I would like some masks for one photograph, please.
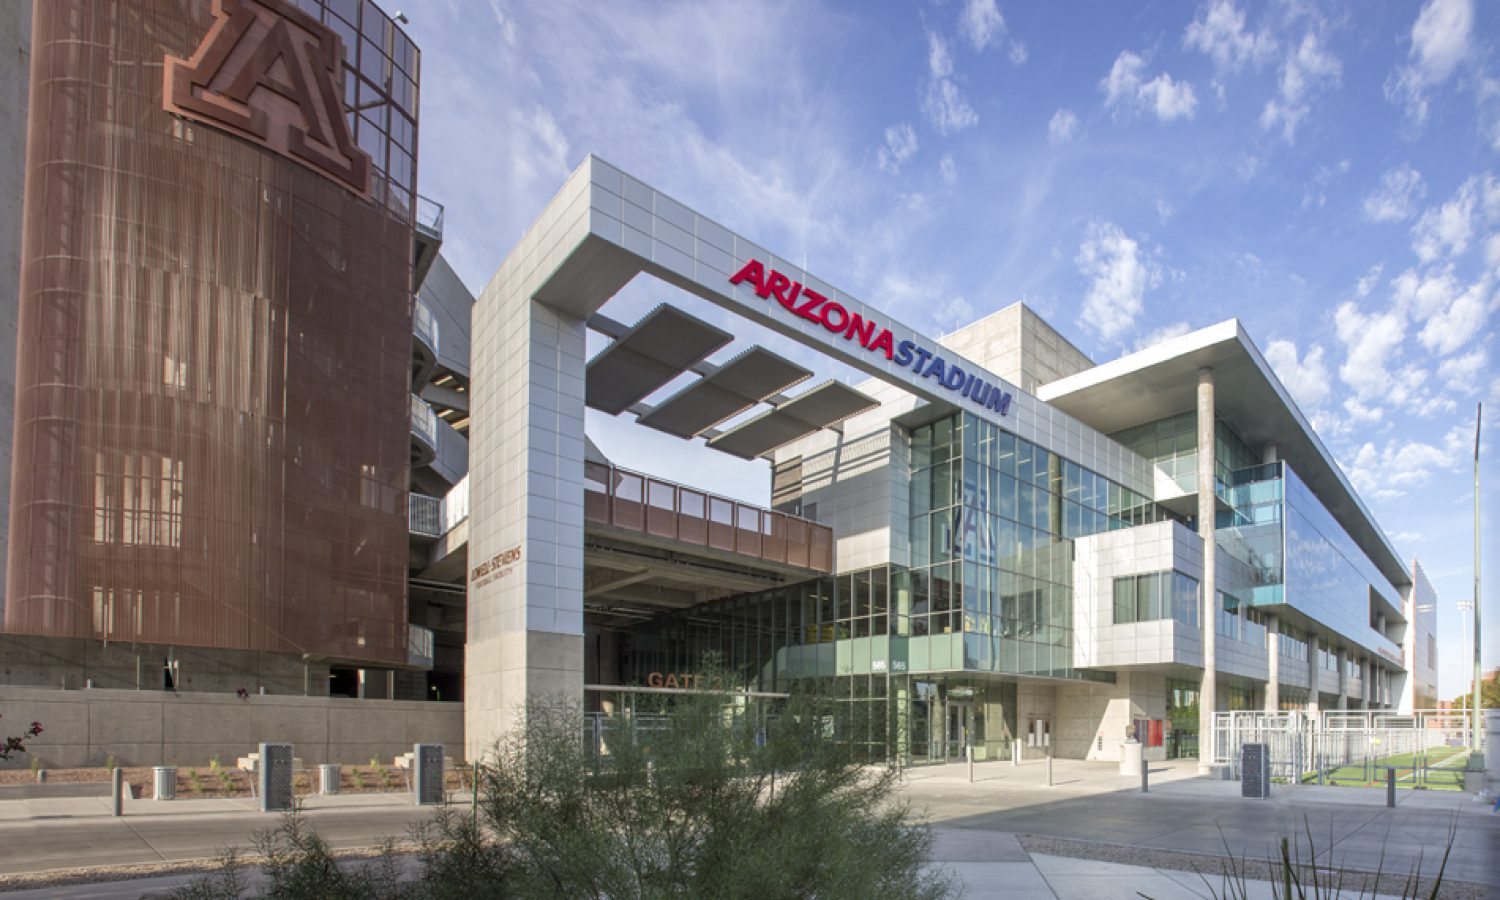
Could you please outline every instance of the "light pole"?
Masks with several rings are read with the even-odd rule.
[[[1479,749],[1482,717],[1481,700],[1482,682],[1481,635],[1480,526],[1480,428],[1482,420],[1482,403],[1478,403],[1476,411],[1476,423],[1474,453],[1474,552],[1473,633],[1474,665],[1471,708],[1471,752],[1477,753]]]

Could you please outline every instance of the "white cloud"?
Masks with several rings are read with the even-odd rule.
[[[1362,398],[1378,395],[1392,387],[1393,380],[1385,364],[1394,358],[1405,338],[1406,330],[1405,316],[1393,311],[1371,314],[1364,314],[1354,302],[1345,302],[1338,307],[1335,314],[1336,335],[1346,348],[1346,358],[1339,370],[1340,378]]]
[[[1358,281],[1355,289],[1357,297],[1362,298],[1368,295],[1378,283],[1384,268],[1383,264],[1377,263],[1370,268]]]
[[[1075,113],[1067,108],[1059,108],[1050,119],[1048,127],[1048,135],[1049,143],[1056,146],[1071,142],[1076,136],[1079,129],[1079,120]]]
[[[1144,79],[1145,62],[1137,53],[1127,50],[1121,52],[1114,62],[1108,75],[1099,82],[1099,89],[1105,94],[1105,106],[1119,115],[1123,112],[1148,111],[1165,123],[1180,118],[1193,119],[1197,104],[1197,98],[1190,83],[1176,81],[1164,71],[1148,81]]]
[[[1134,349],[1138,351],[1157,345],[1189,333],[1192,329],[1186,321],[1179,321],[1162,326],[1146,334],[1135,342]]]
[[[946,154],[940,159],[939,166],[940,175],[945,183],[950,187],[956,184],[958,177],[958,173],[956,168],[956,164],[951,154]]]
[[[1429,208],[1413,228],[1413,250],[1424,263],[1430,263],[1444,256],[1457,257],[1465,253],[1475,230],[1475,217],[1479,202],[1479,181],[1471,177],[1462,184],[1452,199],[1437,207]]]
[[[923,101],[923,111],[932,125],[942,134],[951,134],[970,128],[978,122],[977,114],[951,78],[939,78],[930,83]]]
[[[994,0],[967,0],[960,15],[959,31],[976,51],[981,51],[1006,33],[1006,24]]]
[[[1485,324],[1489,312],[1486,295],[1489,289],[1487,281],[1472,286],[1454,298],[1448,306],[1432,315],[1427,321],[1418,336],[1422,344],[1439,355],[1446,356],[1461,348],[1480,332]]]
[[[878,152],[878,166],[883,171],[897,173],[902,165],[915,154],[918,148],[918,140],[914,130],[908,123],[898,123],[888,127],[884,132],[885,144]]]
[[[929,122],[942,134],[951,134],[973,126],[978,122],[978,116],[953,79],[953,60],[945,40],[936,32],[928,32],[929,46],[928,64],[930,77],[925,90],[922,102],[922,110]]]
[[[953,331],[975,321],[975,314],[972,306],[962,295],[953,295],[944,300],[933,310],[932,315],[934,322],[945,332]]]
[[[1351,171],[1352,163],[1350,159],[1345,158],[1332,165],[1320,164],[1315,171],[1309,188],[1305,191],[1301,203],[1303,209],[1315,207],[1321,209],[1326,205],[1328,189],[1333,183]]]
[[[929,74],[935,78],[944,78],[953,75],[953,66],[951,54],[943,37],[936,32],[928,32],[929,48]]]
[[[1382,175],[1379,187],[1363,198],[1363,214],[1368,221],[1379,223],[1403,221],[1415,213],[1417,204],[1426,195],[1426,186],[1420,173],[1408,164],[1404,163],[1397,167],[1389,170]]]
[[[1487,352],[1484,347],[1478,347],[1460,356],[1452,356],[1442,362],[1438,368],[1438,376],[1444,379],[1449,388],[1467,394],[1477,393],[1483,386],[1488,361]]]
[[[1425,124],[1429,110],[1429,91],[1449,79],[1461,64],[1471,56],[1473,48],[1472,34],[1474,18],[1473,0],[1430,0],[1420,11],[1411,31],[1411,46],[1407,65],[1398,67],[1387,80],[1384,93],[1390,102],[1403,104],[1409,122],[1418,128]]]
[[[1367,442],[1359,447],[1347,469],[1351,481],[1359,494],[1379,499],[1388,499],[1401,496],[1428,483],[1436,471],[1458,469],[1465,460],[1472,436],[1472,428],[1460,424],[1449,430],[1438,443],[1399,439],[1388,440],[1381,448],[1373,442]]]
[[[1020,66],[1025,64],[1029,57],[1029,53],[1025,43],[1018,41],[1012,40],[1008,45],[1007,53],[1010,60],[1013,65]]]
[[[1275,340],[1268,345],[1265,355],[1273,370],[1301,409],[1309,414],[1318,409],[1329,399],[1332,388],[1331,375],[1325,361],[1325,349],[1316,343],[1299,359],[1297,344],[1290,340]]]
[[[1092,280],[1078,321],[1107,341],[1116,340],[1132,328],[1143,310],[1145,292],[1161,283],[1161,267],[1143,255],[1139,244],[1114,223],[1096,220],[1090,223],[1075,260],[1080,273]]]
[[[1219,73],[1236,72],[1244,68],[1247,64],[1258,68],[1268,60],[1275,50],[1275,40],[1267,30],[1252,32],[1246,28],[1246,15],[1230,0],[1215,0],[1201,8],[1184,33],[1183,41],[1184,47],[1197,50],[1211,57]]]
[[[1277,97],[1267,101],[1260,118],[1260,125],[1267,130],[1280,128],[1284,139],[1289,143],[1294,142],[1297,129],[1311,111],[1311,101],[1321,90],[1340,84],[1342,69],[1340,61],[1324,48],[1316,34],[1309,31],[1295,49],[1287,54],[1282,66]]]

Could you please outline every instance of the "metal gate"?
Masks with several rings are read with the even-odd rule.
[[[1272,779],[1278,782],[1368,787],[1385,786],[1388,770],[1395,770],[1398,787],[1440,790],[1461,790],[1468,758],[1469,723],[1467,717],[1440,711],[1421,710],[1407,715],[1383,711],[1306,713],[1298,711],[1278,713],[1236,712],[1215,714],[1215,758],[1217,763],[1232,766],[1234,777],[1239,778],[1240,750],[1245,743],[1267,743],[1270,747]]]

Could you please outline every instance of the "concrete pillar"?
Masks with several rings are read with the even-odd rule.
[[[1309,683],[1309,692],[1307,708],[1309,714],[1316,716],[1319,711],[1320,702],[1319,681],[1320,672],[1319,659],[1318,635],[1313,632],[1308,632],[1306,638],[1308,649],[1307,671]]]
[[[1269,442],[1264,445],[1262,453],[1262,463],[1267,464],[1275,462],[1279,460],[1279,451],[1277,445],[1273,442]]]
[[[1279,657],[1279,640],[1278,621],[1275,616],[1266,616],[1265,622],[1267,641],[1268,678],[1266,687],[1264,708],[1266,712],[1274,714],[1279,712],[1279,680],[1280,676]]]
[[[1348,659],[1348,649],[1340,648],[1337,652],[1338,680],[1339,690],[1338,709],[1346,711],[1349,707],[1347,667]]]
[[[1199,769],[1204,771],[1213,761],[1214,714],[1217,707],[1216,653],[1216,621],[1219,601],[1216,588],[1215,489],[1215,407],[1213,370],[1206,367],[1198,371],[1197,406],[1197,456],[1198,530],[1203,546],[1202,609],[1201,622],[1203,634],[1203,668],[1199,697],[1200,712],[1199,733]]]
[[[1374,700],[1374,680],[1373,671],[1374,667],[1373,658],[1369,656],[1364,656],[1361,663],[1362,697],[1364,709],[1372,709]]]

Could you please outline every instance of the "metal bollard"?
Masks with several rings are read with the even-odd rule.
[[[1054,783],[1053,776],[1053,754],[1049,745],[1046,758],[1046,764],[1047,786],[1052,787]]]
[[[1013,739],[1013,745],[1012,762],[1013,766],[1019,766],[1023,750],[1023,742],[1019,739]]]
[[[1387,789],[1386,804],[1388,808],[1394,808],[1395,804],[1396,788],[1396,770],[1394,766],[1387,770]]]
[[[974,780],[974,747],[971,745],[965,747],[966,755],[968,782],[972,784]]]
[[[111,770],[111,795],[112,817],[119,817],[123,816],[123,797],[124,787],[123,770],[117,767]]]
[[[1149,762],[1143,757],[1141,761],[1141,793],[1149,792]]]

